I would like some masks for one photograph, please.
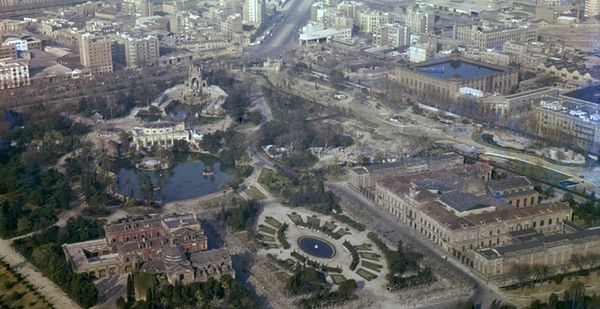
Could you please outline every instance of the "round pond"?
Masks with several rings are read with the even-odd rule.
[[[301,249],[308,254],[316,257],[323,258],[331,258],[335,255],[336,251],[333,245],[326,241],[322,239],[314,237],[304,236],[298,239],[298,244]]]

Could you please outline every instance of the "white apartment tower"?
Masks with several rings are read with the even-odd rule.
[[[244,0],[243,7],[243,22],[246,24],[250,24],[259,26],[262,22],[263,15],[265,12],[265,4],[264,0]]]
[[[585,0],[585,16],[588,17],[592,17],[600,15],[600,0]]]
[[[435,13],[423,10],[416,9],[412,9],[407,13],[406,20],[406,26],[408,27],[412,34],[428,34],[433,32],[434,28],[435,17]]]

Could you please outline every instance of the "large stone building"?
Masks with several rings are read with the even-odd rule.
[[[585,259],[593,256],[597,262],[600,249],[600,228],[583,229],[568,224],[574,230],[566,229],[565,233],[549,235],[544,235],[533,229],[529,229],[511,233],[512,243],[478,250],[474,256],[474,268],[480,275],[501,285],[505,285],[518,282],[523,275],[514,273],[519,270],[516,265],[544,265],[549,267],[549,273],[561,273],[579,270],[582,267],[573,261],[575,256]]]
[[[349,173],[349,184],[364,195],[372,199],[374,198],[374,191],[376,182],[383,179],[396,176],[412,174],[420,172],[441,170],[458,166],[463,164],[464,160],[462,156],[452,153],[442,155],[428,158],[408,158],[397,162],[372,165],[368,166],[363,166],[352,168]]]
[[[192,252],[206,250],[207,239],[202,230],[199,222],[194,216],[180,216],[182,217],[158,218],[152,218],[109,224],[104,227],[105,233],[105,238],[83,242],[63,245],[66,258],[76,273],[87,273],[96,278],[102,278],[129,272],[139,267],[143,262],[156,258],[164,246],[171,244],[188,246]]]
[[[189,142],[192,138],[192,133],[186,130],[184,122],[177,123],[166,121],[156,121],[158,122],[145,123],[143,127],[136,127],[132,129],[132,133],[133,143],[137,149],[156,146],[161,147],[172,147],[175,143],[175,141],[182,141]]]
[[[564,95],[543,97],[533,104],[533,109],[535,116],[537,131],[538,136],[560,143],[564,145],[581,149],[584,151],[595,154],[600,154],[600,106],[598,100],[599,86],[592,86],[567,93]]]
[[[465,26],[456,26],[454,30],[456,39],[465,43],[470,46],[484,49],[491,48],[502,48],[503,44],[508,41],[519,42],[528,42],[537,41],[538,31],[534,26],[513,26],[509,27],[499,26],[477,25],[469,25]]]
[[[401,65],[397,69],[395,78],[396,82],[412,89],[423,95],[434,95],[441,99],[454,100],[458,98],[460,88],[467,87],[479,90],[485,93],[494,93],[507,94],[511,93],[518,84],[518,70],[505,66],[494,65],[477,61],[463,57],[457,54],[452,54],[450,57],[408,65]]]
[[[537,193],[533,192],[531,182],[523,176],[501,180],[490,180],[492,168],[484,163],[456,166],[445,170],[429,171],[383,179],[376,182],[375,201],[377,205],[388,211],[403,223],[432,241],[443,249],[469,265],[473,265],[475,250],[512,243],[510,233],[532,228],[538,232],[548,234],[561,233],[564,229],[564,222],[571,221],[572,209],[563,203],[551,203],[539,204]]]
[[[107,37],[98,37],[90,33],[86,33],[81,35],[79,42],[80,61],[82,65],[89,69],[94,74],[103,74],[112,72],[113,70],[111,42]]]

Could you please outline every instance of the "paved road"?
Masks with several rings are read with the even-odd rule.
[[[82,308],[66,295],[56,284],[46,277],[40,272],[19,253],[15,249],[11,247],[11,242],[8,240],[0,239],[0,248],[1,256],[15,271],[19,273],[29,282],[45,297],[47,301],[54,305],[55,308]]]
[[[462,264],[449,255],[446,261],[440,257],[445,256],[449,253],[443,251],[428,240],[417,234],[405,225],[399,222],[388,212],[374,205],[374,203],[353,190],[345,183],[326,183],[327,187],[337,196],[343,200],[352,201],[346,205],[354,207],[357,212],[361,213],[363,218],[372,218],[370,224],[373,228],[375,232],[387,239],[389,243],[397,243],[401,240],[405,243],[409,242],[418,246],[418,250],[431,258],[442,267],[468,278],[470,284],[473,284],[473,293],[469,299],[476,304],[480,304],[484,308],[488,308],[491,303],[495,300],[506,301],[498,292],[487,286],[487,284],[473,273],[468,267]],[[425,306],[427,308],[447,308],[457,303],[461,299],[451,299],[446,302],[438,304]]]
[[[298,30],[307,23],[310,17],[310,7],[313,1],[307,0],[291,0],[281,12],[284,16],[272,28],[271,33],[260,45],[247,47],[244,52],[244,58],[248,60],[263,60],[267,58],[275,58],[280,56],[285,52],[295,49],[297,45]]]

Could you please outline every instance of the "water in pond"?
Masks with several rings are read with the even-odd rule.
[[[133,194],[136,198],[140,199],[142,195],[140,191],[146,173],[150,177],[154,190],[153,199],[165,202],[168,202],[193,198],[219,191],[234,179],[234,173],[222,169],[219,161],[209,157],[190,154],[176,156],[172,167],[166,170],[150,171],[145,171],[139,170],[132,166],[119,167],[115,168],[117,179],[114,190],[121,194],[129,196]],[[214,175],[208,176],[202,176],[206,168],[214,171]]]
[[[299,247],[305,252],[310,255],[321,258],[332,258],[335,254],[335,248],[328,242],[324,240],[317,238],[313,237],[303,236],[298,241]]]

